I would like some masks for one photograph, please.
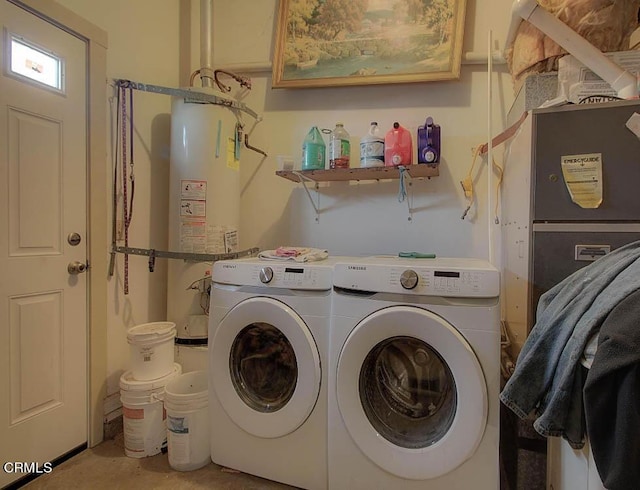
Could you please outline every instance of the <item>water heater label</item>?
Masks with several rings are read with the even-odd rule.
[[[209,224],[207,227],[206,254],[218,254],[229,253],[238,251],[238,236],[237,227],[233,225],[213,225]]]
[[[238,235],[237,230],[232,230],[224,233],[224,241],[225,253],[232,253],[238,251]]]
[[[182,199],[181,201],[180,216],[183,218],[204,218],[206,215],[206,201],[190,200]]]
[[[202,180],[181,180],[181,199],[196,200],[206,200],[206,194],[207,182]]]
[[[180,225],[180,251],[192,253],[205,253],[206,243],[207,239],[206,234],[206,223],[202,221],[183,221]]]

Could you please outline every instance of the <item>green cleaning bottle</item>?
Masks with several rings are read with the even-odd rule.
[[[303,143],[302,150],[302,170],[316,170],[325,169],[326,146],[319,130],[317,126],[313,126],[307,135]]]

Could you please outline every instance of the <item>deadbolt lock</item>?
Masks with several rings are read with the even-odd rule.
[[[67,240],[70,245],[75,246],[79,245],[81,241],[81,237],[79,233],[73,232],[68,235]]]

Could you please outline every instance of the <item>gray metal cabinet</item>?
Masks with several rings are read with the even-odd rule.
[[[541,294],[560,281],[605,253],[640,238],[640,138],[625,126],[635,113],[640,119],[640,104],[637,100],[602,104],[575,105],[533,110],[510,145],[505,168],[503,199],[503,231],[505,299],[506,319],[519,348],[535,321],[535,308]],[[596,208],[584,208],[573,202],[562,172],[562,158],[596,153],[601,162],[602,203]]]
[[[559,108],[533,111],[533,204],[532,222],[565,222],[640,221],[640,139],[624,126],[634,112],[640,112],[640,105],[637,101],[591,105],[566,106]],[[572,202],[562,176],[561,159],[564,155],[601,154],[602,165],[603,202],[596,209],[584,209]]]
[[[640,111],[638,100],[595,105],[575,106],[533,110],[509,145],[505,162],[502,198],[502,233],[503,285],[502,300],[507,327],[518,352],[535,322],[535,311],[540,295],[574,272],[606,253],[640,238],[640,139],[626,127],[627,120]],[[561,163],[563,158],[596,153],[601,163],[602,202],[595,208],[583,208],[574,202],[565,183]],[[544,441],[538,440],[528,421],[514,421],[510,412],[501,418],[501,437],[507,440],[510,435],[526,456],[544,465]],[[558,475],[572,469],[558,462],[558,449],[549,453],[549,478],[546,483],[557,487]],[[544,488],[538,472],[527,479],[526,488]],[[518,450],[516,468],[530,466]],[[521,431],[529,431],[529,438],[520,437]],[[536,450],[532,443],[539,443]]]

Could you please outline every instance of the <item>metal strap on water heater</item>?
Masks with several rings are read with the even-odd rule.
[[[138,90],[172,96],[182,97],[189,102],[194,102],[207,103],[229,107],[246,113],[258,120],[262,119],[256,112],[249,108],[243,103],[213,95],[191,90],[165,87],[161,86],[140,83],[128,80],[122,80],[116,79],[115,82],[121,86],[125,85],[133,89]]]
[[[112,252],[128,255],[149,256],[149,271],[153,273],[155,265],[155,258],[179,259],[191,262],[213,262],[221,260],[226,260],[256,256],[260,250],[256,247],[236,252],[223,253],[219,254],[207,254],[183,252],[161,251],[161,250],[116,246]]]

